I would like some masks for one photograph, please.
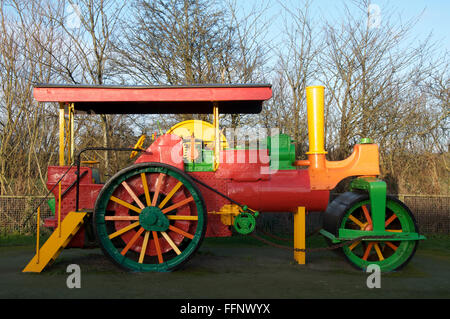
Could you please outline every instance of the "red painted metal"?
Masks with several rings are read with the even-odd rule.
[[[136,163],[153,162],[157,162],[167,164],[175,167],[179,169],[184,170],[183,156],[183,150],[182,139],[175,135],[167,134],[159,137],[151,144],[146,151],[148,153],[143,153],[136,161]]]
[[[212,86],[182,86],[160,87],[140,87],[112,86],[73,86],[43,85],[34,87],[33,94],[35,99],[40,102],[68,102],[72,103],[79,102],[170,102],[178,101],[180,102],[219,101],[237,101],[266,100],[272,97],[272,91],[270,85],[264,85],[258,86],[254,85]]]
[[[80,189],[79,207],[81,211],[92,211],[97,197],[104,184],[96,184],[93,182],[92,171],[90,167],[81,167],[80,174],[87,170],[89,172],[80,179],[79,191]],[[76,206],[76,187],[74,186],[67,191],[61,201],[61,221],[65,218],[68,213],[75,210]],[[68,166],[49,166],[48,168],[47,187],[49,190],[53,188],[58,181],[70,167]],[[86,238],[85,227],[82,227],[72,239],[67,247],[84,247],[86,243]],[[61,181],[61,187],[62,193],[71,186],[76,179],[76,167],[72,167]],[[58,187],[54,187],[53,194],[56,200],[55,216],[47,219],[44,222],[44,226],[54,228],[58,227]]]
[[[286,170],[271,170],[269,166],[269,158],[267,150],[226,150],[221,152],[220,157],[221,162],[216,172],[189,172],[189,174],[236,201],[261,212],[293,212],[300,206],[304,206],[309,211],[324,211],[328,205],[329,191],[317,191],[311,190],[308,169]],[[152,143],[150,147],[137,159],[135,163],[154,162],[161,162],[185,170],[182,155],[182,140],[178,136],[170,135],[162,135]],[[93,210],[97,196],[104,184],[94,184],[92,177],[92,170],[87,167],[82,167],[80,172],[89,171],[80,181],[80,210]],[[222,223],[219,215],[208,214],[207,237],[226,237],[232,235],[230,227]],[[231,202],[199,184],[198,186],[205,200],[206,207],[208,212],[217,211]],[[75,187],[63,197],[61,219],[75,209]],[[47,187],[51,189],[69,167],[60,167],[50,166],[48,170],[48,180]],[[70,243],[69,247],[83,247],[85,243],[85,231],[83,227]],[[143,193],[141,181],[139,176],[126,182],[136,193]],[[62,181],[63,191],[77,178],[73,167]],[[114,196],[131,203],[133,200],[125,188],[118,188]],[[128,209],[111,201],[109,209],[116,211],[116,215],[128,215]],[[174,180],[167,180],[161,190],[166,195],[176,184]],[[177,221],[174,226],[186,232],[192,233],[188,223]],[[126,242],[132,239],[138,228],[121,235],[122,239]],[[176,244],[182,240],[183,236],[170,230],[172,238]],[[57,214],[54,219],[46,220],[46,225],[57,227]],[[164,252],[171,250],[170,246],[162,241],[160,249]],[[154,191],[155,180],[149,180],[150,192]],[[154,245],[149,248],[150,254],[156,255],[157,251]],[[189,214],[185,207],[180,209],[179,214]],[[142,244],[141,239],[132,244],[137,247]],[[58,187],[53,192],[58,199]],[[176,201],[184,199],[173,197]],[[179,192],[177,196],[184,196]],[[124,225],[130,223],[125,220]]]

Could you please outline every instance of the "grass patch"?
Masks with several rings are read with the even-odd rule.
[[[36,235],[20,234],[12,233],[14,234],[4,234],[0,235],[0,247],[23,246],[29,246],[36,245]],[[40,235],[40,243],[42,244],[47,240],[50,235],[51,234],[44,233]]]
[[[419,249],[438,251],[441,251],[450,252],[450,235],[438,234],[425,234],[425,235],[427,239],[426,240],[422,240],[419,244]]]

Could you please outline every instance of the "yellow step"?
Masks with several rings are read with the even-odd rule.
[[[39,252],[39,261],[37,253],[23,270],[23,272],[33,272],[40,273],[48,264],[56,259],[60,253],[67,245],[71,239],[78,231],[84,222],[84,217],[88,214],[85,212],[70,212],[61,223],[61,235],[58,227],[56,229],[40,249]]]

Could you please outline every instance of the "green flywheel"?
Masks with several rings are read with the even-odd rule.
[[[237,232],[245,235],[249,234],[254,231],[254,230],[256,226],[256,219],[251,213],[243,212],[241,213],[235,217],[234,223],[234,227]]]

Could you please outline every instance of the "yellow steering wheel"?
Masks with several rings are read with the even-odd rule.
[[[133,148],[136,149],[145,150],[142,147],[143,144],[145,140],[146,136],[147,135],[141,135],[137,142]],[[138,151],[132,151],[129,158],[131,159],[131,158],[135,157],[138,153]]]

